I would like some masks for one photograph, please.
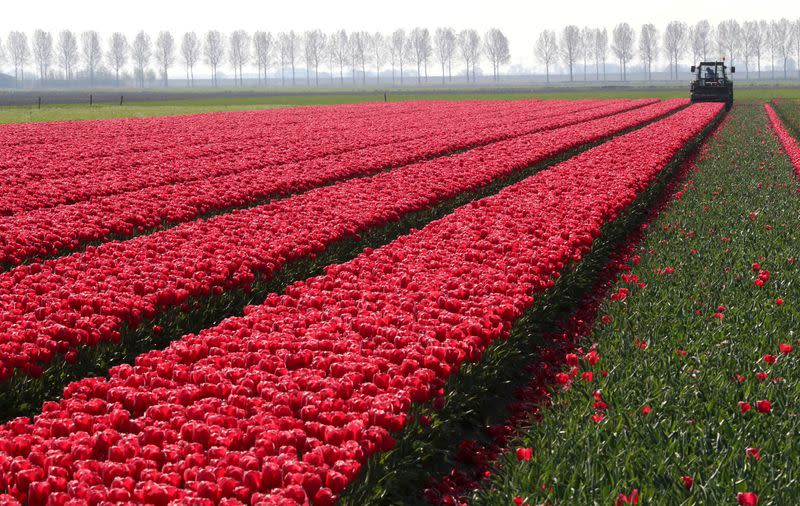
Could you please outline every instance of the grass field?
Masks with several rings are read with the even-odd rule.
[[[10,123],[162,116],[224,111],[264,109],[282,107],[354,103],[384,100],[383,91],[370,93],[361,92],[351,93],[300,93],[270,96],[261,96],[230,98],[226,97],[204,97],[198,92],[198,98],[177,100],[164,100],[122,105],[105,104],[87,105],[46,105],[39,109],[36,105],[0,107],[0,124]],[[388,92],[386,97],[388,101],[433,100],[514,100],[530,98],[555,99],[598,99],[658,97],[663,99],[689,96],[686,88],[640,87],[636,88],[607,90],[595,88],[575,88],[563,91],[503,92],[473,92],[456,90],[448,93],[437,92],[433,93],[421,92],[400,93]],[[776,98],[789,98],[800,99],[800,89],[757,87],[742,87],[736,91],[736,100],[751,100],[766,101]]]

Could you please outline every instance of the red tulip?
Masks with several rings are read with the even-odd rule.
[[[766,414],[771,412],[771,402],[768,400],[760,400],[756,402],[756,409],[761,413]]]
[[[739,404],[740,410],[741,408],[741,413],[747,413],[751,408],[751,404],[749,403],[740,401]]]
[[[520,461],[530,461],[532,457],[532,448],[517,448],[515,451],[517,459]]]
[[[681,477],[681,479],[686,490],[691,490],[694,482],[693,477],[686,475],[685,475]]]
[[[741,492],[737,494],[737,501],[739,506],[758,506],[758,495],[753,492]]]
[[[619,506],[626,504],[639,504],[639,498],[638,489],[634,489],[628,497],[624,494],[620,493],[616,502],[616,505]]]
[[[790,344],[784,343],[780,343],[779,345],[779,349],[780,353],[785,354],[787,355],[793,351],[793,346]]]
[[[758,462],[761,458],[761,453],[759,448],[749,447],[747,448],[746,449],[746,456],[754,458]]]

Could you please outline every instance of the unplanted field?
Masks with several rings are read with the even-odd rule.
[[[138,90],[102,90],[102,97],[92,106],[88,105],[90,90],[79,96],[70,92],[70,102],[79,100],[85,103],[58,104],[58,94],[48,98],[42,108],[37,108],[37,97],[29,93],[22,99],[15,99],[14,103],[23,103],[0,107],[0,124],[9,123],[142,117],[201,113],[208,112],[262,109],[285,107],[344,104],[383,101],[385,92],[387,101],[444,100],[520,100],[533,98],[557,100],[646,98],[653,97],[664,99],[688,97],[688,87],[640,86],[627,86],[555,88],[545,90],[534,88],[520,88],[489,90],[452,89],[408,91],[386,90],[345,92],[337,91],[318,92],[312,89],[300,92],[277,92],[266,94],[257,89],[243,90],[233,89],[217,92],[205,91],[162,93],[156,99],[144,94],[145,100],[128,101],[122,106],[118,105],[120,95],[137,94]],[[735,89],[736,99],[766,101],[777,98],[800,99],[800,88],[780,84],[743,85]]]

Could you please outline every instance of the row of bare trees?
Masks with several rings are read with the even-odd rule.
[[[762,79],[762,62],[769,61],[772,79],[776,79],[777,61],[781,64],[783,79],[789,79],[789,63],[793,55],[800,80],[800,18],[794,21],[783,18],[778,20],[745,21],[741,24],[733,19],[722,21],[715,28],[705,19],[691,26],[681,21],[672,21],[667,24],[662,35],[657,27],[651,23],[641,25],[638,36],[638,46],[636,31],[627,23],[621,23],[615,26],[611,33],[611,41],[607,28],[580,28],[572,24],[564,28],[559,35],[549,29],[540,33],[534,48],[536,57],[545,66],[548,83],[551,69],[560,60],[568,70],[570,81],[574,81],[574,69],[583,63],[583,79],[587,80],[587,68],[594,64],[596,80],[600,79],[601,67],[604,81],[606,77],[605,67],[610,51],[619,63],[621,80],[627,80],[627,67],[635,58],[637,49],[644,73],[648,79],[652,79],[652,65],[657,63],[662,52],[669,64],[670,78],[677,79],[679,65],[682,58],[690,56],[692,62],[696,62],[725,57],[730,64],[743,63],[747,79],[754,65],[758,78]]]
[[[0,60],[7,51],[17,84],[23,83],[25,67],[33,60],[40,82],[44,85],[57,67],[61,78],[71,81],[80,65],[93,87],[98,69],[109,69],[118,85],[127,65],[131,63],[137,83],[143,87],[149,67],[155,63],[165,87],[169,82],[169,72],[179,58],[185,67],[187,82],[193,86],[195,69],[202,60],[211,70],[211,82],[216,87],[219,83],[219,71],[226,63],[234,72],[234,83],[244,86],[244,67],[253,65],[257,70],[259,84],[266,81],[270,69],[279,70],[282,84],[297,84],[297,67],[304,66],[306,84],[320,84],[319,67],[328,68],[332,84],[337,77],[342,85],[345,81],[345,68],[350,72],[355,85],[360,74],[362,83],[366,82],[367,69],[374,70],[380,82],[381,72],[391,68],[392,82],[405,82],[409,68],[416,68],[416,83],[427,82],[429,66],[436,62],[441,66],[442,83],[452,79],[454,61],[464,63],[467,81],[476,79],[476,68],[484,57],[491,65],[493,78],[499,79],[500,67],[510,61],[509,39],[498,29],[491,29],[482,36],[475,29],[466,29],[459,32],[447,27],[438,28],[432,33],[426,28],[418,27],[408,31],[399,29],[388,35],[363,31],[348,32],[341,30],[331,33],[313,30],[301,34],[293,31],[274,34],[258,30],[252,34],[240,29],[228,34],[213,29],[199,36],[194,32],[185,33],[179,44],[168,30],[159,32],[154,42],[149,34],[141,30],[130,42],[124,33],[116,32],[110,36],[104,51],[97,31],[87,31],[78,35],[69,30],[60,31],[55,38],[45,30],[36,30],[29,41],[27,33],[16,31],[9,33],[4,49],[0,43]]]

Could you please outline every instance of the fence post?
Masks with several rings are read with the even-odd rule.
[[[90,94],[90,104],[89,102],[90,108],[93,104],[93,96],[94,95]]]
[[[42,96],[38,97],[38,109],[41,109],[41,101],[42,101],[41,97]]]
[[[120,100],[120,106],[124,105],[123,104],[123,100],[124,96],[121,95]]]
[[[387,99],[387,94],[388,93],[384,92],[384,100],[385,102],[389,101]]]

